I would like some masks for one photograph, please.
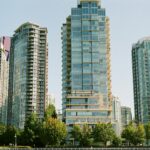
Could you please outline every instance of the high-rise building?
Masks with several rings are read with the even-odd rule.
[[[77,8],[71,8],[71,16],[67,17],[66,22],[62,27],[62,89],[63,121],[67,124],[68,128],[72,128],[73,124],[80,124],[86,123],[90,125],[93,125],[99,122],[111,122],[112,101],[111,90],[110,64],[110,42],[109,23],[109,19],[110,18],[106,17],[105,9],[101,7],[101,4],[99,0],[79,0]]]
[[[47,32],[47,28],[39,27],[41,26],[28,22],[17,28],[12,38],[11,50],[10,57],[10,63],[9,82],[9,86],[8,109],[8,124],[12,124],[19,128],[24,128],[24,123],[26,118],[32,113],[36,113],[39,119],[42,119],[44,115],[45,105],[47,97],[48,87],[48,80],[47,82],[48,74],[48,55]]]
[[[57,119],[61,121],[62,121],[62,110],[57,110]]]
[[[122,129],[121,118],[121,105],[120,101],[118,97],[113,96],[112,103],[112,120],[113,128],[114,128],[117,135],[120,136],[121,134]]]
[[[122,129],[123,129],[132,121],[132,117],[131,108],[124,106],[122,106],[121,109],[121,115]]]
[[[9,70],[9,60],[10,44],[10,37],[8,37],[4,36],[0,38],[0,122],[6,125],[7,123],[7,111],[8,95],[8,86]]]
[[[46,102],[46,107],[50,106],[48,105],[52,105],[56,106],[55,99],[55,98],[54,94],[48,94]]]
[[[133,77],[134,95],[134,100],[135,116],[135,120],[138,122],[144,123],[144,124],[150,121],[150,37],[147,37],[140,40],[135,44],[133,44],[132,49],[132,61]]]

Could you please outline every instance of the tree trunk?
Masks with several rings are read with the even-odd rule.
[[[107,140],[105,143],[105,147],[107,147]]]

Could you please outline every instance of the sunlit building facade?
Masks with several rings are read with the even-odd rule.
[[[112,102],[111,88],[110,63],[110,42],[109,23],[109,19],[106,15],[105,9],[101,7],[101,4],[99,0],[79,0],[77,8],[71,8],[71,16],[67,17],[66,22],[62,27],[62,93],[63,121],[67,124],[68,128],[73,128],[71,127],[75,124],[83,125],[82,124],[86,123],[92,126],[93,125],[99,122],[111,122]]]
[[[55,98],[54,94],[49,93],[47,97],[46,104],[46,108],[50,105],[54,105],[56,108]]]
[[[39,119],[42,119],[44,116],[45,105],[47,97],[47,92],[48,92],[47,88],[48,83],[47,79],[48,77],[47,73],[48,73],[48,55],[47,32],[47,28],[43,28],[38,25],[28,22],[23,24],[15,31],[15,32],[12,38],[11,50],[10,57],[10,62],[9,83],[9,87],[8,110],[8,124],[14,125],[15,126],[19,128],[24,128],[24,123],[26,118],[32,113],[36,113]]]
[[[0,122],[6,125],[7,123],[7,111],[8,95],[8,89],[9,73],[9,56],[11,40],[10,37],[8,37],[4,36],[0,38]]]
[[[121,115],[121,105],[120,101],[118,97],[113,96],[112,101],[112,124],[115,131],[118,136],[120,136],[122,131]]]

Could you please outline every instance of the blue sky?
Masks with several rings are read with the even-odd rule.
[[[150,10],[149,8],[150,4],[150,0],[102,0],[102,7],[106,8],[106,12],[110,19],[111,41],[111,51],[112,85],[112,91],[115,96],[119,96],[122,104],[133,108],[133,97],[132,76],[131,53],[132,44],[136,42],[143,37],[150,36]],[[63,22],[64,24],[66,17],[70,14],[72,6],[76,8],[77,0],[17,0],[1,0],[0,7],[1,5],[0,12],[1,16],[0,27],[0,36],[7,35],[12,36],[14,30],[20,25],[25,22],[30,21],[36,23],[40,25],[48,28],[49,56],[49,92],[54,93],[56,98],[56,102],[57,108],[61,108],[61,27]]]

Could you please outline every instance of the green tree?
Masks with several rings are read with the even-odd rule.
[[[134,142],[132,142],[135,135],[135,130],[136,132],[135,126],[134,128],[133,123],[130,123],[130,124],[126,126],[127,127],[123,130],[122,134],[122,138],[124,138],[129,144],[130,145],[132,143]]]
[[[54,118],[48,118],[47,120],[43,122],[40,133],[41,142],[42,141],[44,145],[60,145],[63,140],[65,139],[67,134],[66,125],[62,122]]]
[[[147,144],[148,145],[149,144],[150,136],[150,122],[149,122],[144,126],[145,130],[145,136]]]
[[[39,139],[39,135],[41,124],[38,120],[36,114],[32,113],[26,120],[25,123],[24,130],[22,134],[22,140],[23,144],[32,146],[36,145],[36,143],[40,144],[40,141],[38,139]],[[38,140],[38,142],[36,141]]]
[[[75,143],[77,142],[79,143],[76,145],[85,146],[90,146],[92,142],[91,133],[92,133],[92,129],[86,124],[85,124],[81,127],[78,125],[74,125],[73,128],[70,133],[71,134],[71,138],[73,138],[73,142],[76,142]],[[73,143],[73,146],[75,144]]]
[[[120,137],[114,136],[112,143],[112,146],[117,147],[121,146],[122,144],[122,139]]]
[[[81,136],[80,145],[83,146],[90,146],[92,144],[92,140],[91,136],[92,130],[86,123],[85,126],[84,124],[81,130]]]
[[[9,143],[15,144],[15,135],[18,136],[19,134],[19,130],[18,130],[13,126],[8,126],[7,125],[6,130],[3,134],[3,144],[7,145],[11,144]]]
[[[133,123],[131,123],[123,130],[122,134],[122,138],[125,138],[128,143],[129,141],[129,145],[131,144],[135,145],[135,146],[139,144],[143,144],[144,142],[145,135],[144,126],[141,124],[137,125]]]
[[[115,134],[114,130],[113,129],[111,124],[110,123],[106,124],[102,123],[98,123],[98,125],[97,123],[93,130],[93,133],[92,134],[95,142],[101,142],[106,146],[107,146],[107,142],[110,141],[111,143]]]
[[[135,139],[134,145],[142,144],[142,146],[145,140],[145,134],[144,125],[142,124],[138,124],[136,128]]]
[[[54,105],[50,104],[46,109],[45,114],[44,113],[45,120],[49,118],[57,118],[57,115],[56,110]]]
[[[6,126],[4,124],[0,124],[0,145],[3,145],[4,141],[4,136],[3,138],[5,131],[6,133]]]
[[[79,142],[80,144],[81,138],[81,130],[80,126],[76,125],[74,125],[73,128],[70,133],[71,137],[73,140],[73,144],[74,146],[74,142]]]

